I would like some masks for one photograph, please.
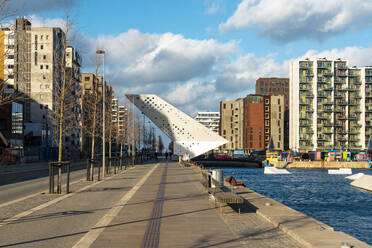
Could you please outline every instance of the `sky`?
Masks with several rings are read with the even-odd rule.
[[[289,61],[301,58],[315,59],[322,56],[331,59],[341,58],[348,60],[350,66],[361,66],[372,65],[372,0],[194,0],[105,0],[11,0],[10,10],[14,10],[19,15],[29,17],[33,26],[61,26],[65,17],[65,9],[72,10],[78,41],[77,46],[83,58],[83,72],[93,72],[96,49],[104,49],[106,53],[106,79],[115,88],[117,98],[123,99],[124,94],[156,94],[193,117],[197,111],[219,111],[219,102],[223,100],[233,100],[255,92],[255,81],[260,77],[289,77]]]

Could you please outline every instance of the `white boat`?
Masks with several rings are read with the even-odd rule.
[[[345,177],[346,179],[355,180],[359,178],[365,174],[363,173],[359,173],[349,176]]]
[[[264,170],[264,174],[291,174],[288,170],[284,169],[278,169],[274,167],[265,167]]]
[[[338,169],[330,169],[328,170],[328,174],[352,174],[352,172],[351,168],[340,168]]]

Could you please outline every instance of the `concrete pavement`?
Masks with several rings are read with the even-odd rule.
[[[0,209],[0,247],[74,247],[149,247],[157,243],[159,247],[281,247],[298,247],[296,243],[266,221],[254,213],[249,213],[250,219],[244,219],[247,213],[242,213],[240,217],[236,212],[228,212],[222,215],[209,201],[207,195],[201,186],[199,174],[191,168],[185,168],[176,163],[161,163],[157,164],[138,165],[128,170],[99,182],[90,182],[82,181],[73,186],[72,194],[59,196],[42,195]],[[7,222],[12,215],[23,216]]]

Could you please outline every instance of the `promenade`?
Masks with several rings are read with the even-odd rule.
[[[137,165],[101,181],[89,182],[82,180],[75,182],[71,187],[73,193],[66,195],[55,195],[41,194],[10,205],[0,207],[0,247],[299,247],[293,240],[259,215],[253,210],[249,208],[244,209],[240,215],[229,207],[225,207],[221,213],[220,209],[214,207],[200,183],[200,177],[197,169],[181,167],[178,163],[162,161],[158,163]]]

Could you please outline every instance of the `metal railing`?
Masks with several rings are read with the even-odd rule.
[[[57,194],[61,194],[62,192],[62,167],[66,165],[66,176],[67,174],[66,183],[66,191],[67,195],[69,193],[70,175],[70,168],[71,162],[69,161],[62,161],[60,162],[49,162],[49,194],[54,194],[55,192],[54,176],[55,178],[54,168],[58,168],[57,179]]]

